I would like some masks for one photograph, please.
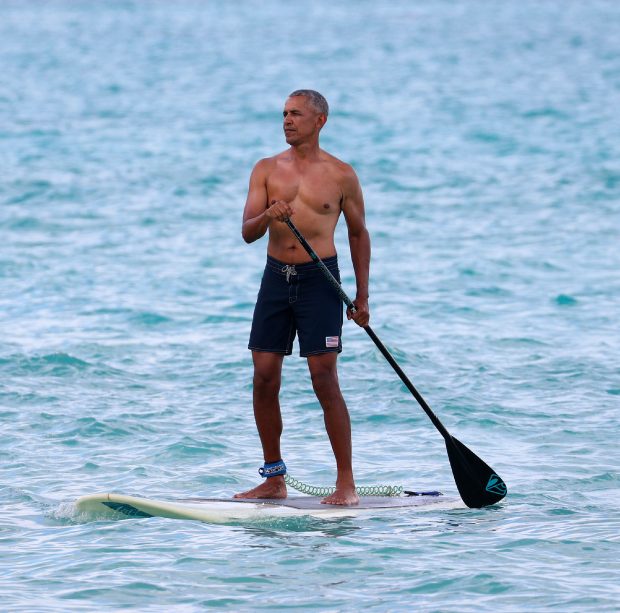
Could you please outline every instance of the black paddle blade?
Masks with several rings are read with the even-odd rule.
[[[466,505],[471,508],[479,508],[497,503],[504,498],[507,492],[507,486],[495,471],[463,444],[455,438],[451,436],[445,439],[447,451],[456,485],[460,495]]]

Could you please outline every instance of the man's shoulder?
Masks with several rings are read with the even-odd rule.
[[[323,150],[324,160],[330,167],[336,173],[344,180],[358,179],[355,171],[351,165],[331,154]]]
[[[255,167],[254,165],[255,170],[263,170],[267,169],[275,164],[277,156],[272,156],[270,157],[266,157],[261,159],[256,162]]]
[[[287,154],[290,155],[288,151],[284,151],[261,159],[255,164],[254,169],[257,171],[268,172],[274,169],[278,162],[286,158]]]

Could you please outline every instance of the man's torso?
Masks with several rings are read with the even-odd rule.
[[[335,255],[334,232],[344,201],[343,178],[346,165],[327,153],[321,151],[318,160],[299,164],[294,161],[288,150],[270,159],[270,167],[266,182],[268,202],[283,200],[289,202],[295,211],[293,219],[295,224],[311,245],[319,257],[324,258]],[[284,223],[272,223],[269,232],[268,254],[275,258],[292,264],[308,261],[309,257]]]

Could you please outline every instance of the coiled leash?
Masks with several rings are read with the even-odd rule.
[[[336,487],[322,487],[306,484],[298,480],[287,474],[286,466],[283,460],[279,460],[275,462],[266,463],[258,469],[259,474],[264,478],[268,478],[283,475],[286,484],[299,492],[313,496],[325,497],[335,492]],[[364,486],[356,487],[356,492],[361,496],[382,496],[393,497],[400,496],[403,492],[403,486],[385,485],[378,485],[376,486]]]

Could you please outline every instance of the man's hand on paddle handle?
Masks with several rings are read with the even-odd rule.
[[[368,300],[366,299],[356,298],[353,302],[356,309],[354,313],[350,308],[347,308],[347,319],[355,321],[360,327],[364,327],[368,325],[370,317],[369,310]]]
[[[294,214],[294,210],[291,205],[287,202],[282,200],[272,200],[269,205],[268,209],[265,211],[265,215],[271,219],[274,219],[281,222],[285,222],[286,220]]]

